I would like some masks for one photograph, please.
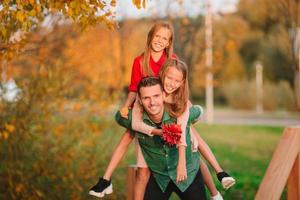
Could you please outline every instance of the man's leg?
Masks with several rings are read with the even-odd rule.
[[[134,200],[142,200],[144,199],[144,195],[145,191],[150,175],[150,170],[148,168],[144,168],[138,167],[136,181],[135,180],[134,193]]]
[[[151,174],[147,185],[144,197],[144,200],[168,200],[171,195],[172,191],[170,187],[170,182],[165,192],[162,192],[162,191],[159,187],[153,175]]]
[[[202,175],[200,171],[199,170],[194,180],[190,186],[183,192],[179,191],[179,193],[178,194],[176,190],[176,192],[182,200],[206,200],[206,196],[205,191],[203,179]]]

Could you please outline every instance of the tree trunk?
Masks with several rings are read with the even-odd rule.
[[[294,90],[295,98],[297,109],[300,109],[300,71],[298,70],[295,71],[294,82]]]
[[[2,68],[1,69],[1,81],[0,82],[5,83],[7,80],[7,60],[5,59],[3,59],[1,63]]]

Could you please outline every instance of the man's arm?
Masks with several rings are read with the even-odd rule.
[[[132,110],[129,110],[128,117],[129,118],[123,118],[120,113],[120,111],[118,111],[115,115],[115,119],[118,124],[128,129],[132,129],[131,123],[132,121]]]
[[[203,108],[199,105],[194,105],[192,106],[191,106],[189,110],[190,114],[189,115],[189,119],[188,121],[192,123],[194,123],[200,120],[200,119],[204,113],[204,112]]]

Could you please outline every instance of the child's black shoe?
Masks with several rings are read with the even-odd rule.
[[[224,171],[223,172],[219,172],[217,175],[218,180],[220,181],[224,189],[226,189],[226,190],[233,186],[235,183],[236,182],[234,178],[229,175],[229,174]]]
[[[105,194],[111,194],[113,191],[113,187],[111,181],[109,180],[104,179],[101,177],[96,185],[95,185],[90,189],[89,194],[100,198],[104,197]]]

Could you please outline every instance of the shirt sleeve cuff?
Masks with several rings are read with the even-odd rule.
[[[203,115],[204,114],[204,110],[202,106],[198,105],[194,105],[194,107],[198,108],[200,113],[199,116],[191,123],[195,123],[199,121]]]
[[[185,143],[181,143],[183,144],[178,144],[176,145],[177,149],[179,146],[183,146],[187,147],[187,144]]]

